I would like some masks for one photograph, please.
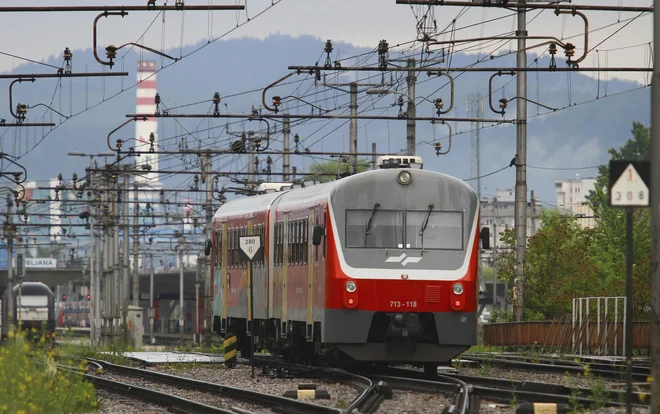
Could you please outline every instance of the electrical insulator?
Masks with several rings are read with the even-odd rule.
[[[18,183],[20,179],[20,175],[22,174],[19,173],[18,173],[14,174],[15,183],[16,182]]]
[[[332,43],[330,39],[329,38],[326,42],[324,50],[325,54],[326,52],[325,68],[330,68],[331,66],[331,60],[330,55],[333,49]]]
[[[507,106],[507,99],[505,98],[503,98],[499,100],[499,107],[504,110]]]
[[[442,98],[436,98],[435,101],[435,106],[437,115],[439,115],[441,114],[441,110],[444,106],[444,104],[442,100]]]
[[[65,47],[64,54],[64,59],[65,65],[64,72],[65,74],[70,75],[72,71],[72,54],[69,48],[70,47]]]
[[[294,136],[294,140],[295,144],[298,144],[300,140],[299,136],[300,135],[296,133]]]
[[[404,103],[403,97],[400,96],[397,101],[397,105],[400,107],[402,107]]]
[[[442,148],[442,144],[438,141],[434,143],[434,147],[436,152],[436,155],[439,156]]]
[[[106,55],[109,60],[109,65],[111,68],[114,64],[112,60],[116,58],[116,54],[117,48],[113,45],[108,45],[110,46],[106,47]]]
[[[565,54],[569,61],[574,56],[575,52],[575,47],[573,44],[569,43],[568,42],[565,46]]]
[[[117,139],[116,142],[117,149],[120,150],[122,146],[123,142],[121,139]]]
[[[387,67],[388,55],[388,50],[389,46],[386,40],[382,39],[379,43],[378,47],[379,61],[379,67],[383,69]]]
[[[278,108],[281,104],[281,97],[279,96],[273,96],[272,101],[272,102],[275,107],[275,112],[279,111],[278,110]]]
[[[150,147],[149,152],[154,153],[155,151],[155,147],[154,145],[155,141],[155,136],[153,132],[151,132],[149,137]]]
[[[197,185],[199,181],[199,177],[196,175],[194,175],[194,180],[193,178],[195,185]]]
[[[77,179],[77,173],[73,173],[72,182],[72,188],[75,192],[76,189]]]
[[[262,140],[258,139],[254,141],[254,144],[256,149],[260,148],[261,144],[261,141]]]
[[[182,10],[184,7],[184,1],[182,0],[176,0],[175,4],[175,8],[178,10]]]
[[[213,103],[215,106],[214,111],[214,115],[219,115],[219,104],[221,100],[221,98],[219,92],[215,92],[214,96],[213,97]]]

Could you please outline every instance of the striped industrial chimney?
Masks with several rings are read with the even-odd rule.
[[[157,126],[158,128],[157,118],[149,118],[145,121],[140,120],[136,121],[136,138],[138,142],[135,149],[143,154],[136,158],[136,168],[145,172],[145,173],[135,177],[137,183],[150,187],[160,188],[161,186],[157,173],[149,172],[158,170],[158,155],[149,153],[150,149],[157,150],[158,135]],[[156,82],[156,61],[138,61],[137,66],[137,100],[136,113],[141,114],[155,114],[157,106],[155,98],[157,93]],[[150,138],[153,133],[153,144]]]

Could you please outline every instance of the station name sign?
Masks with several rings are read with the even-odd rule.
[[[25,268],[57,268],[57,260],[53,258],[24,258]]]

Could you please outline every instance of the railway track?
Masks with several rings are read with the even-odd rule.
[[[485,365],[504,367],[514,369],[521,369],[527,371],[553,373],[557,373],[584,374],[588,371],[593,375],[605,378],[626,381],[626,375],[625,366],[599,363],[592,363],[586,364],[563,360],[545,359],[542,363],[541,359],[525,359],[506,357],[476,356],[466,355],[461,357],[462,360],[479,363]],[[638,366],[633,368],[633,382],[640,383],[646,383],[650,373],[650,369]]]
[[[524,355],[513,355],[515,354],[504,355],[500,354],[494,357],[493,354],[483,354],[464,354],[463,357],[467,360],[477,360],[486,359],[490,360],[494,359],[499,360],[516,361],[552,365],[559,365],[581,367],[585,367],[588,365],[590,369],[594,369],[604,371],[620,372],[625,374],[626,370],[625,361],[616,361],[606,362],[588,357],[578,357],[570,359],[566,358],[557,358],[539,357],[537,358]],[[651,368],[647,361],[637,361],[637,363],[633,363],[633,374],[637,374],[651,376]]]
[[[369,377],[380,380],[386,381],[393,387],[415,387],[419,390],[426,390],[430,392],[438,392],[448,387],[455,386],[446,380],[447,377],[461,381],[471,386],[471,394],[479,398],[497,402],[510,403],[514,400],[521,402],[544,402],[569,405],[574,404],[581,404],[587,406],[597,403],[593,390],[589,388],[572,388],[557,384],[511,380],[498,378],[452,374],[439,375],[435,378],[431,378],[423,372],[409,369],[397,368],[389,368]],[[607,394],[599,397],[608,401],[607,406],[625,406],[625,392],[607,391]],[[638,393],[633,393],[633,401],[643,401],[645,396]],[[647,405],[636,405],[642,407]]]
[[[344,412],[351,413],[357,410],[361,413],[370,413],[375,411],[383,400],[387,398],[391,398],[391,390],[387,384],[383,383],[375,383],[367,377],[346,371],[334,368],[309,366],[288,363],[283,361],[278,358],[270,356],[259,356],[252,359],[238,358],[237,362],[241,364],[274,369],[280,377],[286,374],[293,374],[299,377],[314,378],[321,378],[326,379],[330,378],[346,382],[358,391],[359,395]]]
[[[357,376],[351,380],[362,382],[360,383],[366,387],[347,409],[341,409],[250,390],[226,386],[173,375],[165,374],[154,371],[114,364],[98,360],[89,361],[106,371],[116,373],[123,376],[137,377],[158,383],[168,384],[180,388],[185,388],[215,395],[230,399],[240,400],[252,404],[273,409],[279,412],[293,413],[326,414],[345,414],[352,413],[359,409],[360,413],[370,413],[377,407],[383,392],[383,384],[375,384],[367,378],[361,379]],[[99,375],[92,375],[93,381],[99,379]],[[234,413],[237,411],[222,411]]]

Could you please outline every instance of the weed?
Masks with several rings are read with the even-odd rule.
[[[4,342],[4,346],[0,348],[0,393],[3,397],[0,403],[0,413],[40,413],[67,412],[71,413],[93,411],[99,407],[94,386],[78,374],[63,370],[58,370],[55,360],[56,354],[55,350],[48,348],[46,341],[43,337],[36,343],[26,340],[25,334],[12,332]],[[85,368],[85,364],[78,361],[76,368]]]

